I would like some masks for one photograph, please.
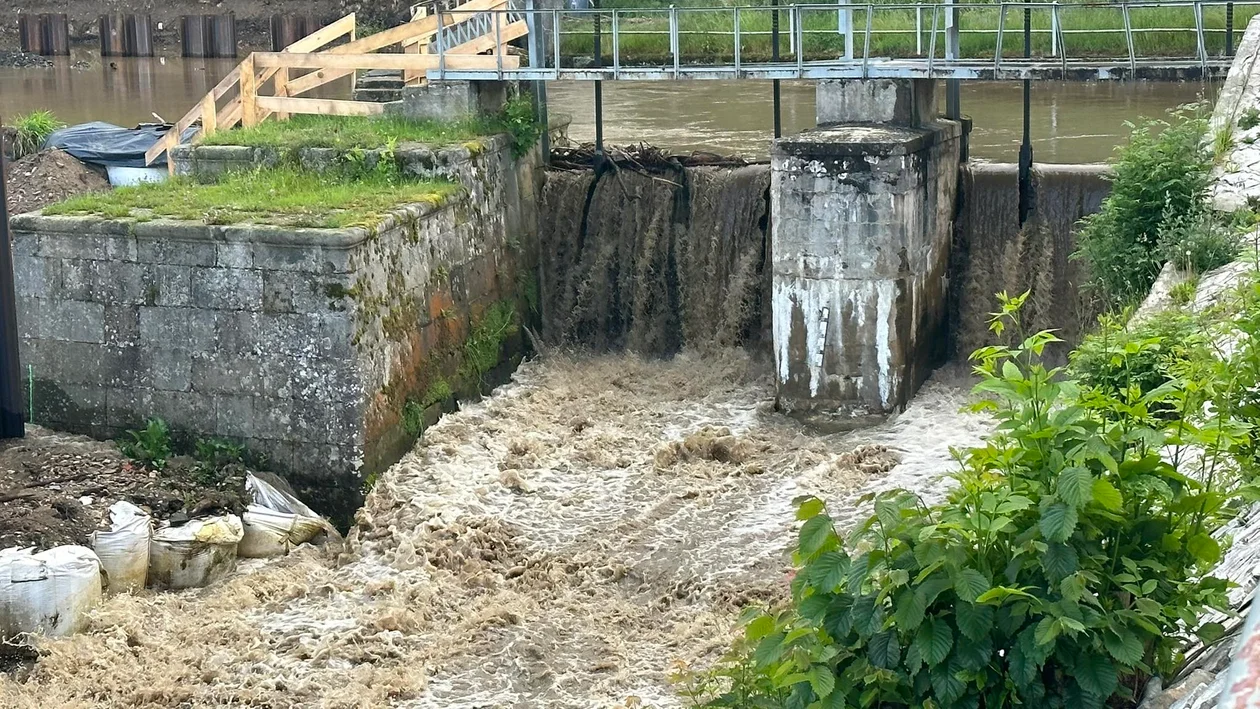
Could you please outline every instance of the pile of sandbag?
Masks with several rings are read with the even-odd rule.
[[[110,528],[93,533],[90,548],[68,545],[37,553],[32,549],[0,549],[0,640],[31,633],[52,636],[70,635],[86,626],[88,611],[99,602],[106,590],[111,594],[137,591],[146,587],[175,590],[203,587],[225,576],[234,568],[238,557],[267,558],[285,555],[295,546],[338,533],[329,523],[278,484],[271,483],[250,473],[245,480],[253,501],[241,517],[231,514],[193,519],[175,526],[166,521],[155,529],[152,518],[140,508],[121,500],[110,507]]]

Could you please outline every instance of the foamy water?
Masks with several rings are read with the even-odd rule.
[[[628,356],[557,358],[524,365],[513,381],[487,400],[444,418],[415,450],[381,477],[360,515],[344,564],[337,568],[308,551],[200,592],[117,598],[104,604],[88,634],[53,643],[25,686],[0,679],[0,705],[35,706],[50,702],[128,705],[231,702],[282,705],[457,707],[524,706],[571,707],[680,706],[665,677],[673,661],[708,665],[728,647],[739,608],[786,597],[787,548],[794,535],[792,499],[805,492],[822,496],[842,524],[861,513],[849,503],[865,492],[903,485],[933,500],[947,488],[951,447],[973,446],[988,429],[987,419],[958,412],[967,399],[965,380],[931,380],[906,411],[882,426],[849,435],[818,435],[773,412],[771,381],[741,352],[650,361]]]

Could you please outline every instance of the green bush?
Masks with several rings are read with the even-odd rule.
[[[1134,705],[1148,677],[1173,671],[1189,627],[1210,642],[1224,631],[1219,625],[1198,626],[1205,608],[1225,608],[1227,582],[1208,573],[1223,552],[1213,533],[1235,513],[1241,498],[1254,492],[1227,459],[1229,452],[1248,440],[1248,428],[1208,402],[1247,387],[1227,364],[1196,361],[1173,370],[1169,382],[1145,393],[1132,386],[1106,397],[1041,365],[1041,352],[1056,337],[1044,332],[974,353],[982,400],[975,408],[988,411],[998,420],[995,435],[965,454],[946,503],[929,507],[910,491],[894,491],[874,497],[874,514],[842,541],[819,499],[798,499],[799,537],[793,555],[796,568],[790,605],[774,612],[751,612],[738,648],[713,672],[693,677],[687,692],[712,706],[817,708],[854,707],[1051,707],[1067,709]],[[999,337],[1017,321],[1022,298],[1006,298],[991,327]],[[1260,356],[1249,343],[1240,355],[1254,363]],[[1201,459],[1180,454],[1189,445],[1204,451]],[[1171,409],[1176,416],[1154,416],[1157,406]]]
[[[1094,388],[1109,396],[1120,397],[1133,387],[1143,396],[1174,379],[1173,371],[1178,364],[1192,358],[1206,355],[1206,344],[1195,317],[1178,309],[1159,313],[1139,323],[1126,325],[1127,311],[1118,316],[1104,316],[1100,321],[1099,329],[1086,337],[1070,357],[1069,374],[1082,385]]]
[[[137,464],[157,470],[162,470],[172,453],[170,433],[168,426],[161,418],[154,417],[147,420],[146,425],[143,429],[126,431],[126,438],[119,443],[121,452]]]
[[[54,114],[49,111],[34,111],[27,114],[15,117],[12,122],[15,130],[14,158],[19,159],[27,155],[33,154],[39,151],[50,134],[59,129],[65,127],[64,123],[57,119]]]
[[[1106,303],[1113,306],[1132,304],[1144,297],[1160,271],[1164,258],[1159,248],[1160,235],[1167,219],[1198,212],[1205,199],[1211,168],[1211,156],[1203,147],[1208,123],[1195,106],[1172,112],[1171,121],[1149,120],[1133,127],[1129,142],[1121,148],[1116,162],[1111,194],[1103,201],[1100,211],[1083,219],[1077,236],[1078,248],[1075,256],[1087,262],[1091,286]]]
[[[1212,210],[1205,207],[1183,214],[1166,215],[1159,234],[1159,252],[1163,259],[1176,265],[1179,269],[1196,274],[1201,274],[1229,263],[1237,256],[1240,250],[1240,243],[1233,226]]]

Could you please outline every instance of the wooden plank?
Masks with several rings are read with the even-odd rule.
[[[384,104],[376,102],[366,102],[326,99],[259,96],[257,100],[257,106],[271,111],[304,114],[350,116],[367,116],[384,114]]]
[[[374,52],[385,47],[413,39],[418,40],[434,36],[437,32],[437,15],[433,14],[413,21],[327,50],[331,54],[345,54]],[[353,70],[339,69],[312,73],[294,80],[290,84],[290,95],[297,95],[348,75],[353,75]],[[506,6],[507,0],[472,0],[459,6],[457,10],[482,12]],[[458,15],[442,13],[443,28],[466,21],[475,15],[462,13]]]
[[[439,68],[441,57],[435,54],[347,54],[310,53],[300,54],[255,52],[252,57],[257,67],[299,68],[328,70],[395,69],[427,70]],[[497,58],[493,56],[462,54],[446,56],[445,67],[452,70],[491,69],[497,68]],[[520,58],[515,56],[503,56],[504,68],[518,68]],[[290,85],[297,83],[296,78]]]
[[[314,51],[343,36],[354,32],[356,26],[355,13],[352,12],[336,21],[287,46],[284,51],[293,52],[309,52]]]
[[[255,60],[257,52],[246,58],[241,64],[240,92],[242,123],[242,128],[249,128],[255,126],[259,119],[257,102],[258,98],[258,77],[255,71]]]
[[[279,97],[288,97],[287,87],[289,76],[289,69],[285,68],[279,68],[275,74],[274,89],[274,96]],[[279,112],[275,114],[276,119],[281,121],[288,120],[289,116],[287,113]]]
[[[185,130],[193,124],[201,115],[202,106],[200,102],[191,109],[153,146],[145,153],[145,165],[151,165],[161,153],[178,144],[179,138]],[[239,64],[225,76],[210,92],[216,101],[224,95],[239,79],[241,67]]]
[[[202,125],[202,135],[209,135],[214,133],[217,129],[217,116],[218,118],[216,103],[212,94],[208,94],[203,98],[201,107]]]

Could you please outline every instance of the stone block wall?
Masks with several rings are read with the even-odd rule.
[[[819,129],[776,141],[772,154],[772,321],[780,408],[843,427],[888,414],[906,403],[945,351],[947,306],[946,285],[959,166],[960,125],[942,120],[920,129],[882,125],[846,125]]]
[[[243,441],[325,512],[345,513],[357,506],[363,477],[391,465],[414,442],[417,411],[432,418],[446,401],[424,401],[440,378],[453,390],[474,393],[488,376],[459,378],[465,342],[491,307],[502,302],[519,318],[530,314],[527,293],[536,263],[535,198],[538,154],[518,162],[506,148],[470,154],[465,165],[469,190],[440,204],[402,207],[375,229],[301,229],[265,226],[212,226],[191,222],[24,215],[12,219],[22,362],[32,366],[35,422],[101,437],[113,437],[153,416],[162,416],[183,437],[222,436]],[[502,341],[500,353],[506,361],[521,350],[519,339]]]

